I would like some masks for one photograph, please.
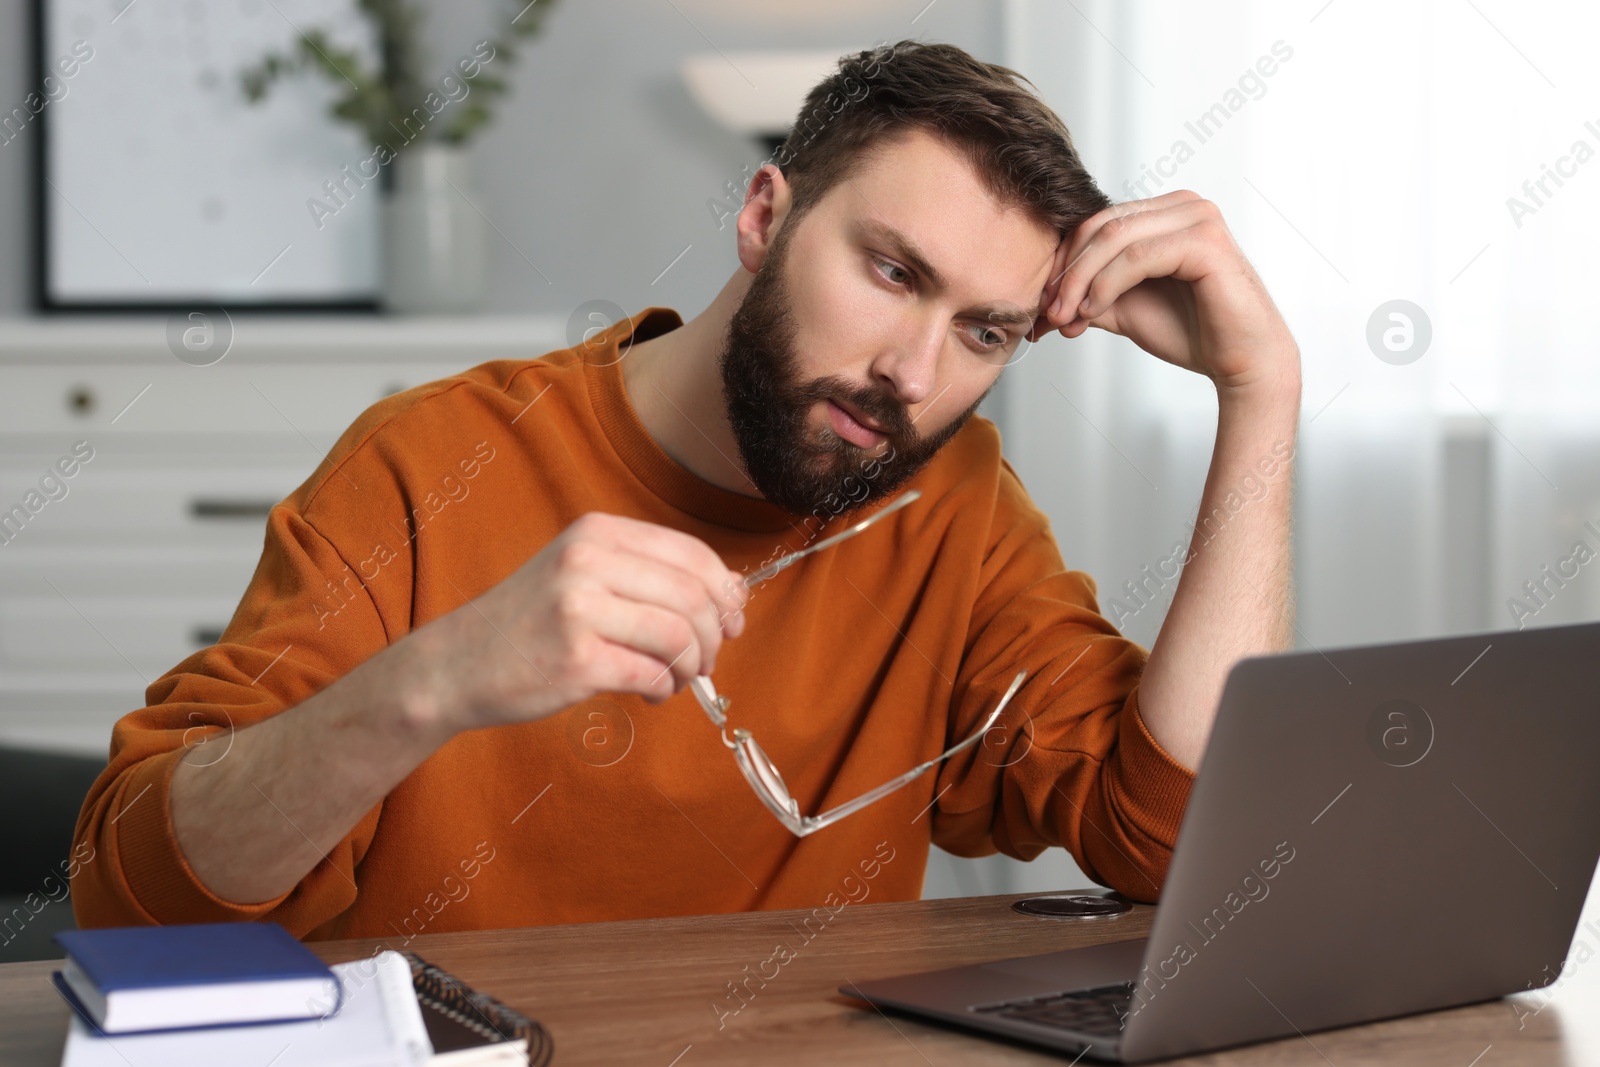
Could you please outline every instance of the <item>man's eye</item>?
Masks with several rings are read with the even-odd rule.
[[[1003,347],[1009,340],[1009,336],[1002,332],[989,328],[979,326],[976,335],[980,343],[987,347]]]
[[[872,262],[880,275],[884,275],[887,280],[894,284],[905,284],[889,277],[883,269],[878,269],[885,267],[890,271],[898,271],[905,276],[908,281],[910,276],[908,271],[894,263],[877,257],[872,257]]]

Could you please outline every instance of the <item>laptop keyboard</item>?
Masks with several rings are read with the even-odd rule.
[[[1038,1025],[1108,1037],[1120,1035],[1131,1004],[1134,985],[1131,981],[1106,986],[1031,996],[998,1003],[974,1006],[968,1010],[996,1017],[1019,1020]]]

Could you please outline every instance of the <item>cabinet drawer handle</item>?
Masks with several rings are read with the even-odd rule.
[[[198,647],[208,647],[220,643],[224,631],[222,627],[200,625],[191,630],[191,642]]]
[[[195,518],[224,520],[231,519],[254,519],[267,517],[275,505],[275,501],[204,498],[196,498],[191,501],[190,512]]]

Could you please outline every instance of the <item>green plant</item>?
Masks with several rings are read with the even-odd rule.
[[[342,91],[328,109],[335,119],[357,124],[373,144],[392,144],[396,152],[418,134],[407,132],[407,121],[420,111],[429,117],[441,110],[426,106],[430,95],[439,100],[439,89],[420,74],[423,60],[416,33],[424,12],[406,0],[357,0],[357,7],[373,27],[379,44],[377,62],[369,66],[355,50],[335,44],[324,30],[313,28],[302,32],[294,49],[288,53],[273,52],[239,74],[245,98],[259,103],[278,80],[305,70],[317,71]],[[462,145],[491,118],[490,102],[509,87],[505,79],[487,72],[487,62],[469,64],[475,71],[469,76],[465,59],[458,74],[454,67],[444,76],[471,88],[459,97],[445,90],[453,104],[445,121],[424,123],[422,139]],[[494,61],[514,62],[518,44],[537,35],[556,0],[508,0],[506,25],[488,41]]]

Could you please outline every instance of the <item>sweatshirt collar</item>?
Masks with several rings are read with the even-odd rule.
[[[585,368],[589,394],[600,425],[621,460],[646,487],[672,507],[709,523],[741,531],[760,532],[789,530],[797,518],[783,508],[764,499],[745,496],[710,483],[678,463],[662,449],[641,422],[625,390],[620,365],[633,341],[645,341],[684,325],[675,309],[655,305],[622,319],[575,349]]]

